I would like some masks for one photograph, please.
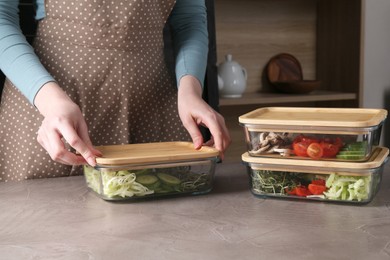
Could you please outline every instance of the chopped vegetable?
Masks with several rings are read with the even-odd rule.
[[[144,196],[153,193],[153,190],[150,190],[146,187],[139,183],[135,181],[136,177],[135,173],[130,173],[127,171],[120,171],[116,172],[101,172],[102,178],[103,188],[103,192],[106,196],[111,198],[116,196],[123,197]]]
[[[367,200],[370,195],[370,188],[373,180],[371,175],[367,176],[349,176],[339,175],[335,173],[329,174],[328,176],[320,174],[319,175],[313,174],[263,170],[255,170],[251,172],[252,180],[252,188],[255,193],[262,194],[292,196],[330,200],[359,201]]]
[[[318,143],[311,143],[307,148],[307,155],[310,157],[314,159],[318,159],[322,157],[324,153],[322,146]]]
[[[101,193],[100,180],[100,172],[91,167],[87,166],[84,166],[84,174],[86,178],[87,185],[93,190],[98,193]]]
[[[326,182],[326,186],[328,189],[325,193],[326,198],[336,200],[346,200],[350,201],[355,200],[360,201],[368,199],[370,194],[371,179],[372,179],[371,175],[367,176],[345,176],[334,174],[331,174]]]
[[[311,184],[319,185],[326,186],[326,183],[324,179],[313,179],[311,182]]]
[[[319,195],[323,194],[323,192],[327,189],[325,185],[314,184],[312,183],[308,185],[308,189],[311,193],[313,195]]]
[[[178,167],[155,169],[147,169],[133,172],[125,171],[101,172],[89,166],[85,166],[84,171],[87,183],[90,188],[96,192],[110,198],[119,197],[125,197],[142,196],[160,193],[172,193],[195,192],[199,192],[211,189],[212,175],[205,173],[195,173],[190,171],[190,167]]]
[[[334,144],[326,142],[325,143],[324,141],[320,143],[321,148],[322,146],[323,153],[323,157],[326,158],[334,158],[339,151],[339,150],[341,146]]]
[[[155,176],[150,174],[140,175],[137,174],[137,179],[136,177],[137,182],[138,182],[143,185],[151,185],[157,182],[158,182],[158,178]]]
[[[366,155],[367,144],[366,140],[361,142],[357,142],[348,144],[341,149],[336,156],[336,158],[346,160],[359,160],[364,159]]]
[[[252,171],[252,187],[255,192],[265,194],[275,194],[284,195],[293,190],[296,186],[300,185],[300,177],[297,176],[300,174],[296,174],[287,172],[278,172],[263,170]]]
[[[325,158],[331,158],[335,157],[338,152],[343,145],[341,138],[337,137],[333,139],[331,138],[323,138],[321,139],[309,136],[302,135],[298,135],[293,142],[293,146],[294,152],[297,156],[310,157],[314,159]]]
[[[175,186],[173,185],[177,185],[181,183],[180,179],[174,176],[164,173],[158,173],[157,175],[159,179],[165,183],[165,184]]]

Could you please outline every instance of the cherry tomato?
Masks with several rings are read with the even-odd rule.
[[[339,137],[338,137],[334,139],[333,144],[337,146],[338,146],[339,150],[340,149],[344,146],[344,144],[341,138]]]
[[[296,195],[296,187],[294,187],[294,188],[290,190],[286,188],[286,190],[285,190],[287,194],[292,195]]]
[[[326,186],[322,185],[313,184],[309,184],[308,186],[308,190],[314,195],[319,195],[323,194],[324,191],[326,191]]]
[[[308,156],[314,159],[318,159],[322,157],[329,158],[335,157],[336,155],[343,146],[343,142],[341,138],[337,137],[333,139],[329,138],[319,139],[312,136],[306,136],[301,134],[295,137],[292,144],[295,155],[299,156],[308,157]]]
[[[297,186],[295,189],[297,197],[298,196],[305,197],[309,195],[313,195],[312,194],[305,186]]]
[[[325,180],[321,179],[315,179],[311,181],[311,184],[320,185],[325,186],[326,183]]]
[[[308,143],[302,142],[295,142],[297,143],[293,143],[293,150],[295,154],[295,155],[300,156],[306,157],[308,156],[307,153],[307,149],[309,145]]]
[[[338,152],[339,152],[340,148],[340,146],[339,145],[326,142],[321,142],[320,145],[323,151],[323,157],[330,158],[335,157]]]
[[[308,146],[307,151],[307,155],[312,158],[314,159],[318,159],[322,157],[323,155],[323,149],[319,143],[312,143]]]
[[[301,142],[310,144],[314,142],[319,142],[319,140],[317,138],[309,136],[305,136],[301,134],[301,135],[296,136],[293,141],[293,143],[296,143]]]

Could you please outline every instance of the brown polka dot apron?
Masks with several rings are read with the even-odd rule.
[[[191,140],[178,117],[177,106],[177,90],[164,62],[163,43],[163,27],[174,5],[174,0],[157,0],[73,1],[47,0],[46,5],[46,17],[39,24],[34,47],[43,64],[66,92],[80,107],[88,125],[91,139],[94,145],[124,144],[131,143],[185,140]],[[0,115],[0,181],[14,181],[33,178],[68,176],[82,173],[80,166],[69,166],[53,162],[45,151],[36,141],[37,132],[43,118],[27,100],[8,80],[4,87]]]

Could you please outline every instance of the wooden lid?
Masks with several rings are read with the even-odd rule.
[[[293,166],[301,166],[320,169],[318,168],[341,169],[372,169],[380,167],[384,163],[387,158],[389,154],[389,149],[385,147],[376,147],[373,151],[368,161],[364,162],[349,162],[335,161],[313,160],[305,160],[282,158],[254,157],[250,156],[248,152],[242,154],[242,161],[249,163],[266,165]]]
[[[286,130],[290,126],[331,127],[370,127],[378,125],[386,119],[387,115],[387,110],[383,109],[344,108],[311,108],[289,107],[265,107],[250,112],[239,117],[239,123],[246,124],[268,126],[286,126]]]
[[[189,142],[158,142],[154,143],[149,143],[131,144],[121,145],[99,146],[95,148],[102,152],[103,156],[96,158],[97,165],[110,165],[139,164],[162,163],[181,161],[187,161],[217,157],[219,155],[219,151],[215,148],[204,146],[198,150],[194,149],[193,144]]]

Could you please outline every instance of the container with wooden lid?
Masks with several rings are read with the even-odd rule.
[[[198,150],[194,149],[193,144],[188,142],[160,142],[158,143],[148,143],[106,146],[95,147],[102,152],[103,156],[96,159],[98,165],[94,168],[90,166],[84,166],[84,173],[88,187],[105,200],[135,200],[143,198],[153,198],[171,195],[194,195],[207,193],[212,190],[215,167],[219,154],[218,150],[205,146]]]
[[[247,167],[247,171],[249,175],[251,192],[255,195],[262,198],[266,197],[310,200],[318,201],[352,203],[357,204],[365,204],[371,202],[380,187],[384,166],[388,159],[389,149],[384,147],[376,147],[367,161],[358,163],[352,162],[309,160],[301,160],[260,157],[256,157],[250,156],[247,152],[242,155],[242,160]]]
[[[289,107],[264,107],[250,112],[239,117],[239,122],[244,128],[248,152],[251,156],[260,157],[319,160],[342,161],[358,161],[362,162],[368,160],[374,147],[379,144],[382,126],[387,116],[387,111],[383,109],[341,108],[311,108]]]

